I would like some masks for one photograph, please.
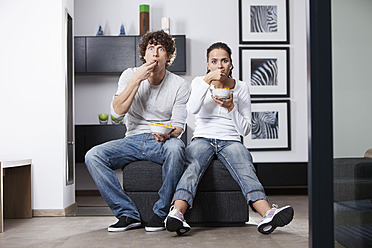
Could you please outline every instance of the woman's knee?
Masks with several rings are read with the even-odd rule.
[[[243,156],[244,158],[252,163],[253,163],[253,159],[251,154],[249,151],[242,143],[238,142],[234,142],[230,144],[230,146],[225,150],[233,156],[240,157],[238,156]]]

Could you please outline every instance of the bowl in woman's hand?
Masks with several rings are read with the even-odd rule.
[[[151,132],[154,133],[160,133],[160,134],[164,133],[169,134],[172,130],[171,124],[168,126],[164,124],[159,122],[160,123],[148,123],[148,124],[150,127]]]
[[[212,90],[212,92],[215,97],[218,96],[219,98],[223,98],[225,99],[230,98],[230,94],[231,90],[227,88],[216,88]]]

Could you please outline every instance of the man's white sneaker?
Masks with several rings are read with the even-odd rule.
[[[258,231],[263,234],[269,234],[273,232],[277,227],[282,227],[288,224],[292,221],[294,213],[294,209],[290,206],[286,206],[281,208],[277,208],[277,207],[278,206],[273,204],[273,207],[268,211],[267,211],[262,220],[258,226]]]
[[[186,234],[184,233],[188,232],[191,228],[186,222],[182,213],[176,209],[172,205],[170,213],[168,215],[165,220],[165,226],[167,230],[171,232],[175,232],[179,235]]]

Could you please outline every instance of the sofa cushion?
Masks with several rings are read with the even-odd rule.
[[[123,187],[124,191],[133,192],[157,192],[160,188],[162,184],[162,165],[149,161],[136,161],[126,165],[123,169]]]
[[[188,223],[194,226],[202,225],[203,226],[240,226],[245,224],[249,219],[249,211],[248,206],[242,193],[237,191],[232,192],[197,192],[194,202],[193,210],[192,209],[186,213],[185,217]],[[142,221],[146,223],[149,221],[153,214],[152,207],[159,198],[157,192],[125,192],[132,200],[136,206],[141,216]]]
[[[372,199],[372,161],[361,158],[343,158],[341,159],[334,159],[334,200],[337,202],[350,201],[355,200]]]
[[[162,169],[161,165],[150,161],[137,161],[126,165],[123,169],[123,187],[124,191],[133,192],[157,192],[160,188],[162,184]],[[203,176],[198,188],[198,191],[203,191],[207,192],[214,191],[240,191],[240,187],[232,177],[224,165],[218,160],[214,158]]]

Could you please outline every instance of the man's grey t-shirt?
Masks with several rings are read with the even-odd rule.
[[[126,136],[128,136],[143,133],[149,133],[150,129],[147,123],[152,122],[171,122],[171,125],[181,127],[184,131],[187,115],[186,104],[188,100],[190,92],[189,84],[182,78],[168,71],[167,70],[164,78],[160,85],[151,85],[147,79],[142,81],[131,106],[125,115],[119,115],[115,113],[115,112],[111,101],[111,114],[116,118],[120,118],[124,116],[124,120],[127,128]],[[118,96],[125,88],[137,69],[138,68],[128,68],[121,75],[118,84],[118,88],[114,97]]]

